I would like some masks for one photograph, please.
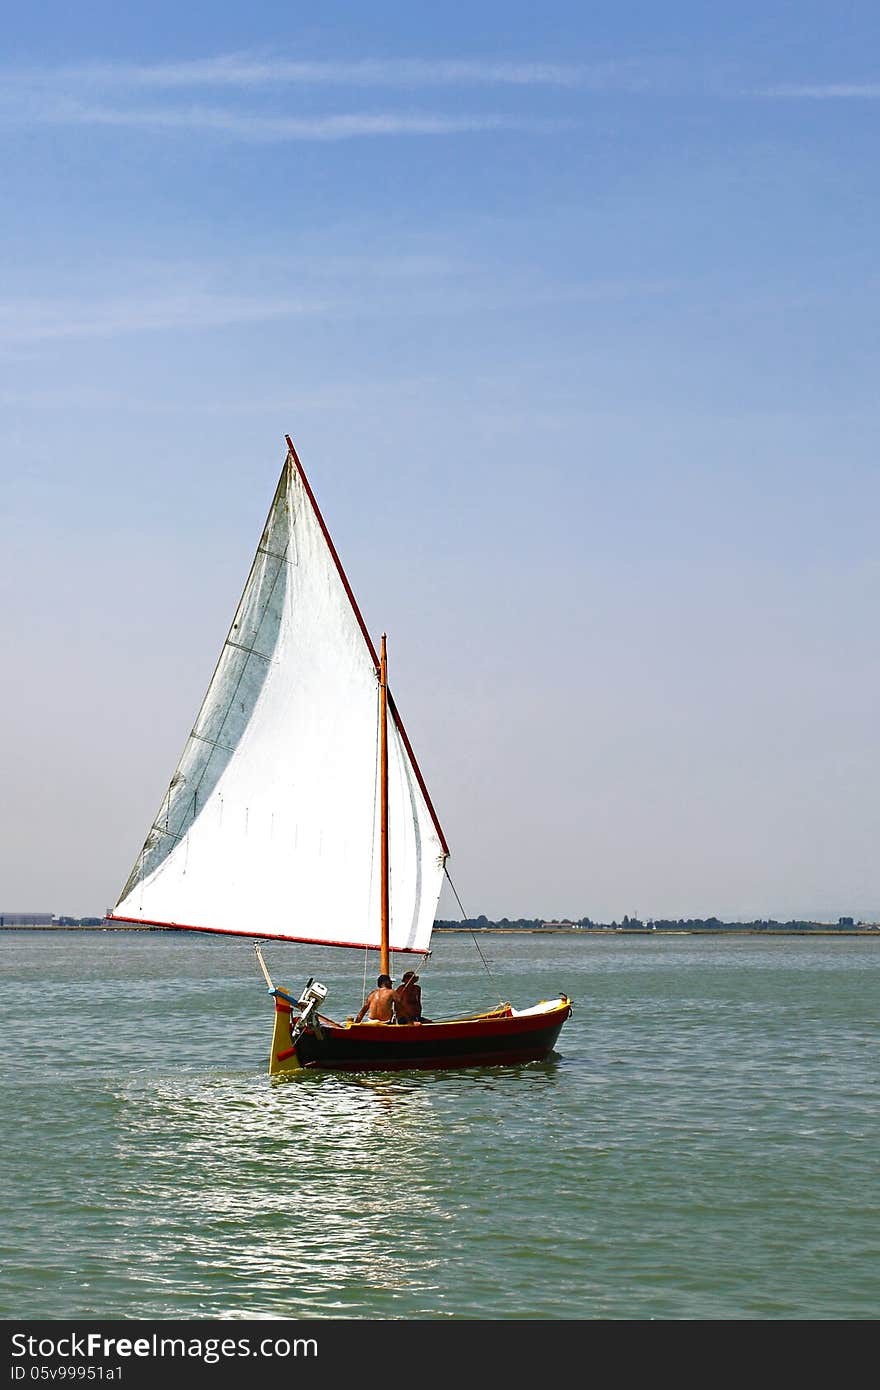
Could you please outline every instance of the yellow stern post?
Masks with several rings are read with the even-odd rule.
[[[303,1070],[292,1042],[290,1023],[291,1010],[289,1005],[281,996],[275,995],[275,1014],[269,1063],[269,1075],[285,1074]]]
[[[266,981],[268,990],[274,999],[275,1015],[268,1070],[270,1075],[287,1074],[303,1070],[292,1042],[290,1022],[291,1010],[290,996],[284,990],[276,990],[265,964],[260,947],[259,942],[254,942],[254,948],[258,963]]]

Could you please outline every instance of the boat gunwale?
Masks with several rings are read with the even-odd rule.
[[[570,999],[564,995],[552,1001],[541,1001],[549,1006],[539,1012],[490,1012],[453,1019],[401,1024],[381,1021],[342,1024],[318,1015],[322,1032],[348,1040],[404,1043],[437,1036],[437,1030],[466,1031],[465,1036],[480,1036],[496,1031],[507,1033],[539,1031],[559,1014],[563,1014],[563,1022],[571,1015],[572,1007]],[[394,1029],[390,1039],[385,1030]]]

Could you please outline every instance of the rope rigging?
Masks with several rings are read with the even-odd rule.
[[[448,867],[444,866],[444,872],[459,908],[461,912],[463,921],[469,920],[468,915],[465,910],[448,870]],[[477,941],[475,934],[471,930],[471,936],[477,951],[490,979],[495,983],[495,978],[491,969]]]

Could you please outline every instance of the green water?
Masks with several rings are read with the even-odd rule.
[[[576,1003],[553,1060],[517,1068],[363,1076],[319,1075],[273,1084],[265,1074],[273,1012],[249,942],[184,934],[6,932],[0,934],[3,993],[0,1317],[9,1318],[198,1318],[759,1319],[875,1318],[880,1310],[879,1108],[880,941],[856,939],[481,937],[491,981],[469,936],[440,937],[424,981],[425,1011],[435,1018],[508,998],[520,1008],[564,989]],[[311,973],[331,987],[326,1011],[342,1017],[360,1001],[364,957],[343,951],[270,943],[265,954],[276,981],[295,988]]]

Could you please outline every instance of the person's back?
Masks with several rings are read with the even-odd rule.
[[[411,1023],[422,1022],[421,991],[418,981],[418,976],[411,971],[406,971],[404,975],[401,984],[394,993],[394,999],[396,1020],[398,1024]]]
[[[361,1022],[366,1014],[366,1023],[392,1023],[395,995],[391,978],[386,975],[379,975],[377,982],[377,986],[368,996],[354,1020],[355,1024]]]

